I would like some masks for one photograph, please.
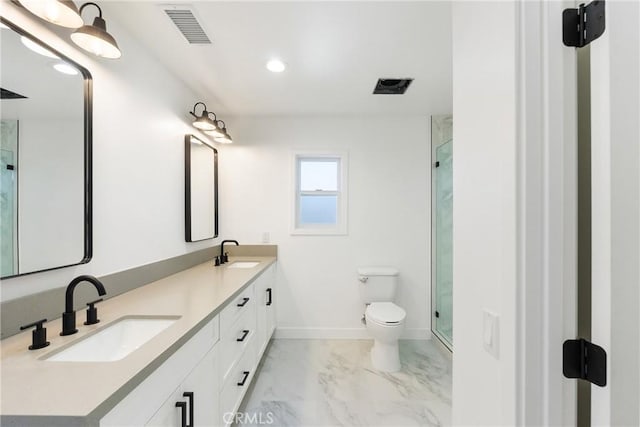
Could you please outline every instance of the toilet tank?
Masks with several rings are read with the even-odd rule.
[[[393,267],[361,267],[357,269],[361,298],[366,305],[373,302],[393,302],[396,295],[399,270]]]

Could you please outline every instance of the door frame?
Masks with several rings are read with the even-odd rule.
[[[521,425],[576,425],[576,382],[562,377],[562,343],[568,337],[575,337],[577,326],[577,66],[575,49],[563,46],[561,18],[563,9],[576,6],[573,1],[550,2],[542,1],[531,2],[519,1],[517,5],[518,43],[517,86],[518,99],[517,148],[517,236],[516,325],[516,422]]]

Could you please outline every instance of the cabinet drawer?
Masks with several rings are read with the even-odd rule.
[[[244,351],[255,341],[256,329],[256,313],[255,308],[253,305],[239,317],[234,325],[221,332],[221,348],[220,371],[222,381],[225,381],[235,363],[241,358]]]
[[[225,331],[232,327],[240,316],[245,312],[255,310],[254,291],[254,287],[252,283],[237,296],[228,303],[223,309],[220,314],[220,330]]]
[[[232,415],[229,415],[237,410],[244,396],[252,381],[255,371],[255,347],[256,340],[252,339],[239,362],[233,366],[224,384],[220,394],[220,412],[222,416],[222,425],[225,426],[229,425],[228,421],[233,419]]]

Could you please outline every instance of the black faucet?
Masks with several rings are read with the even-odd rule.
[[[89,282],[95,286],[100,296],[106,295],[106,291],[102,283],[95,277],[88,275],[81,275],[72,280],[66,289],[65,306],[65,311],[62,315],[62,320],[63,328],[60,335],[64,336],[73,334],[77,332],[76,325],[76,314],[73,308],[74,307],[73,300],[73,294],[76,286],[83,281]]]
[[[228,262],[228,253],[224,253],[224,244],[227,243],[235,243],[235,245],[239,246],[239,245],[238,241],[234,240],[223,240],[221,244],[220,263],[221,264]]]

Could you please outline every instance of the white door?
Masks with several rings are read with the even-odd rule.
[[[592,257],[592,342],[604,348],[607,353],[607,383],[605,387],[591,386],[591,425],[640,426],[640,171],[640,1],[605,0],[606,27],[605,33],[591,44],[591,91]]]

